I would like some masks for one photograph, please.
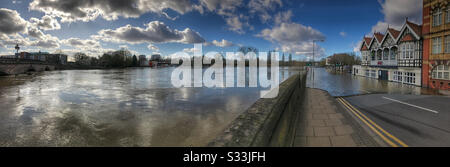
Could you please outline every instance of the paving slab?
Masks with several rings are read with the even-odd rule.
[[[305,94],[305,99],[299,110],[298,118],[296,120],[296,128],[293,146],[296,147],[355,147],[378,146],[377,142],[360,127],[361,125],[354,120],[339,104],[336,99],[332,97],[325,91],[317,89],[307,88]]]

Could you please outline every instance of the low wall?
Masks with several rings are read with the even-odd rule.
[[[38,64],[31,64],[19,63],[17,64],[0,64],[0,74],[5,75],[9,75],[22,74],[31,71],[39,72],[44,71],[51,71],[55,70],[55,66],[54,65]]]
[[[283,146],[292,146],[295,128],[295,123],[299,109],[301,108],[301,103],[303,100],[306,82],[306,74],[302,71],[301,73],[293,76],[280,84],[279,94],[276,98],[268,99],[260,99],[231,123],[229,127],[218,137],[207,146],[216,147],[259,147],[274,146],[278,147]]]

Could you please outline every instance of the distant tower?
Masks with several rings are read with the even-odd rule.
[[[16,49],[16,53],[19,53],[20,48],[18,44],[16,44],[15,49]]]
[[[289,65],[292,65],[292,54],[290,52],[289,57]]]

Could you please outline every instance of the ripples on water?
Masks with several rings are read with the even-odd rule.
[[[148,68],[134,68],[136,69],[55,71],[39,73],[34,76],[0,77],[0,146],[201,146],[206,144],[216,136],[239,114],[254,103],[259,97],[261,88],[173,88],[170,82],[171,68],[152,69]],[[294,74],[296,70],[280,69],[280,78],[283,80]]]

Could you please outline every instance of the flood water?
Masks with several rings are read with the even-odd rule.
[[[337,72],[331,69],[321,68],[314,68],[313,70],[309,70],[308,75],[307,82],[307,86],[311,88],[316,88],[328,91],[332,96],[347,96],[364,94],[375,93],[400,94],[408,94],[419,95],[423,94],[430,95],[439,95],[438,91],[420,87],[416,86],[381,80],[365,77],[359,76],[355,76],[348,73]]]
[[[43,72],[32,76],[0,77],[0,146],[204,146],[224,130],[229,123],[259,99],[261,88],[175,88],[171,85],[170,77],[174,67],[156,69],[148,68],[121,69],[111,70],[76,70]],[[296,69],[280,68],[280,77],[282,81],[298,71]]]

